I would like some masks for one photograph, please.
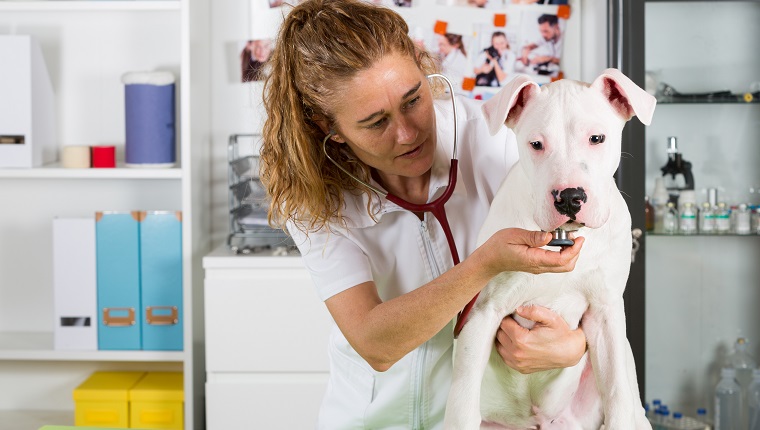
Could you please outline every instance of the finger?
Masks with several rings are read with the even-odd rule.
[[[552,237],[550,233],[541,231],[531,231],[514,228],[511,233],[513,234],[513,243],[525,245],[532,248],[538,248],[547,245]]]
[[[517,308],[515,312],[519,316],[543,325],[552,325],[556,318],[557,314],[545,307],[537,305],[529,305],[527,306],[522,306]]]

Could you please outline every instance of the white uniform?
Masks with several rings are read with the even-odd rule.
[[[462,85],[464,77],[468,74],[470,68],[470,64],[467,58],[460,49],[454,47],[444,58],[441,63],[441,67],[442,73],[450,79],[456,92],[462,91]]]
[[[431,214],[426,213],[422,222],[413,214],[384,199],[376,199],[372,206],[379,211],[376,224],[366,213],[366,197],[345,193],[348,230],[333,225],[333,233],[317,232],[305,236],[290,226],[291,231],[322,300],[364,282],[374,281],[381,299],[386,301],[422,286],[452,267],[453,263],[443,230]],[[430,340],[405,356],[385,372],[374,371],[364,359],[356,353],[336,326],[332,330],[328,351],[330,363],[330,378],[320,413],[318,428],[331,430],[350,429],[441,429],[452,371],[453,327],[451,323]],[[453,194],[445,207],[461,260],[474,251],[478,232],[499,186],[518,157],[514,134],[505,128],[494,137],[489,135],[478,101],[457,97],[459,179]],[[437,149],[430,182],[430,202],[442,193],[447,183],[453,142],[453,126],[450,100],[435,101],[437,132]]]

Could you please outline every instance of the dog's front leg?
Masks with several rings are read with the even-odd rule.
[[[492,306],[475,307],[456,343],[454,362],[453,376],[445,414],[444,428],[448,430],[472,430],[479,429],[481,424],[480,401],[481,382],[491,351],[494,346],[495,335],[502,317]]]
[[[583,318],[582,323],[589,347],[589,355],[592,361],[592,366],[602,400],[604,412],[604,430],[652,430],[646,419],[642,420],[637,415],[641,409],[638,398],[634,398],[633,393],[637,391],[630,385],[637,382],[629,380],[630,366],[634,366],[626,336],[624,310],[622,297],[602,297],[596,296],[590,303],[587,311]]]

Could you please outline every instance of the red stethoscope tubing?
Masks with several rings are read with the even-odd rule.
[[[453,193],[457,180],[457,171],[458,159],[452,159],[449,174],[448,184],[443,194],[433,201],[423,204],[415,204],[404,200],[390,193],[386,194],[386,199],[394,203],[402,208],[412,212],[429,212],[437,219],[443,230],[446,237],[454,265],[458,265],[460,261],[457,249],[445,210],[445,204],[450,198]],[[478,294],[476,294],[466,306],[458,314],[454,329],[454,338],[457,338],[463,327],[469,313],[476,301]]]

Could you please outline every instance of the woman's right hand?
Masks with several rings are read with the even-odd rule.
[[[575,238],[572,246],[562,248],[559,252],[542,249],[540,247],[547,245],[552,237],[551,233],[538,231],[531,231],[515,228],[506,228],[498,231],[491,236],[482,247],[485,254],[485,264],[487,268],[494,276],[505,271],[518,271],[536,274],[543,273],[551,273],[568,272],[573,270],[585,239],[581,237]]]

